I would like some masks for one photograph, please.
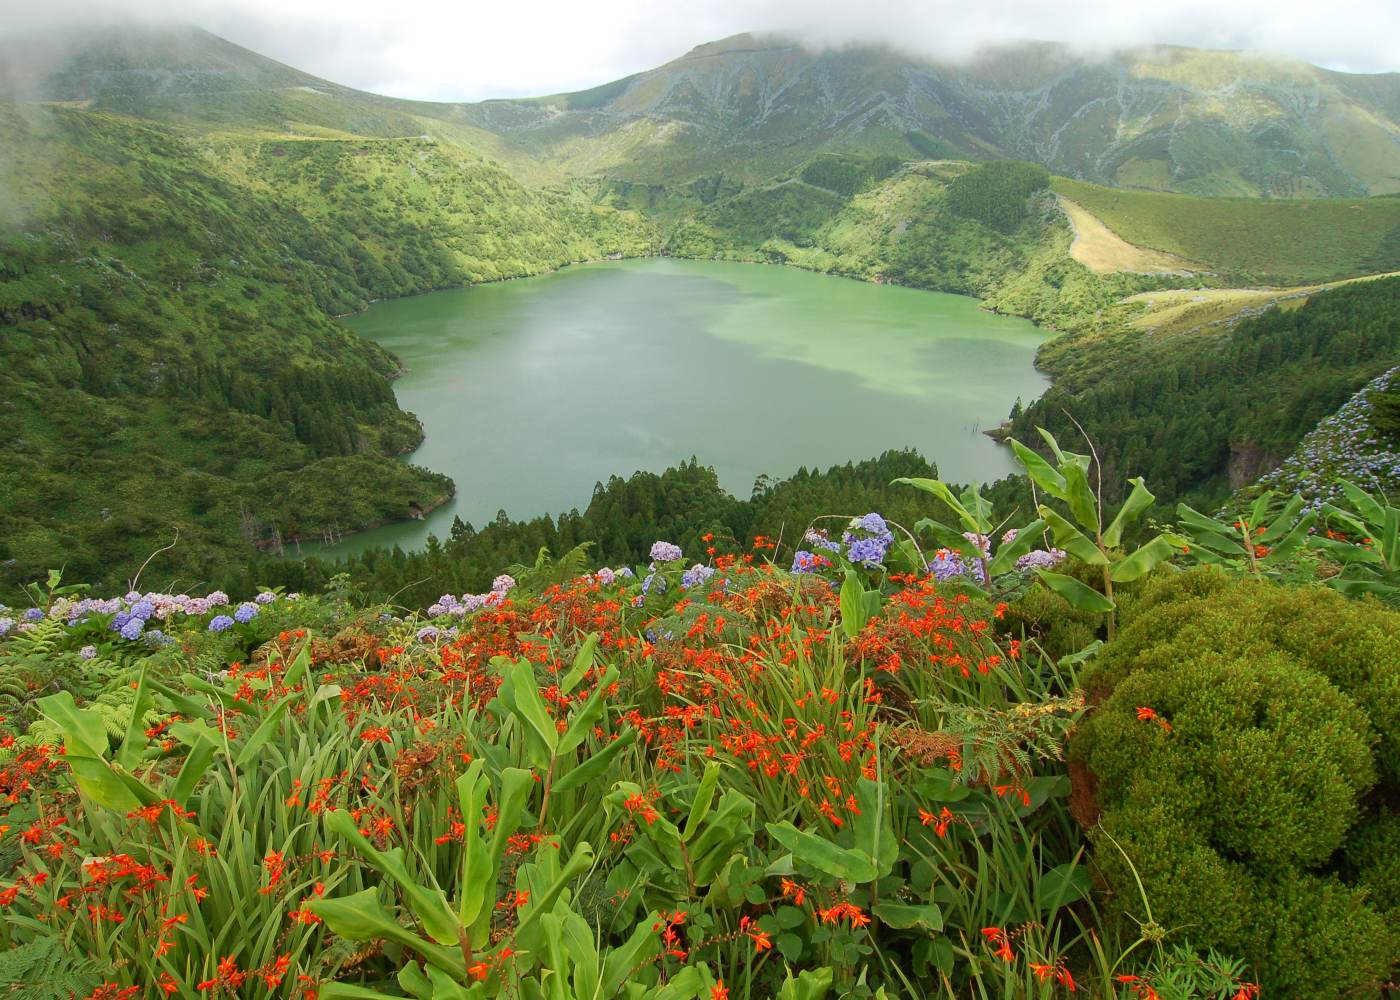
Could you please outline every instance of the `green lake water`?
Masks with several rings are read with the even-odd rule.
[[[945,479],[991,481],[1013,470],[1009,454],[981,432],[1004,420],[1015,398],[1038,398],[1048,381],[1032,367],[1036,348],[1047,336],[1028,321],[988,313],[972,298],[870,284],[785,267],[654,258],[576,266],[542,277],[440,292],[380,303],[347,323],[399,356],[408,370],[395,384],[399,404],[422,418],[427,439],[408,460],[454,478],[457,497],[421,521],[407,521],[360,533],[320,554],[348,553],[373,545],[420,546],[431,532],[446,539],[455,515],[479,526],[503,509],[514,519],[587,507],[595,482],[641,470],[660,471],[692,456],[714,467],[727,490],[747,497],[758,475],[780,476],[870,457],[892,448],[914,447],[935,462]]]

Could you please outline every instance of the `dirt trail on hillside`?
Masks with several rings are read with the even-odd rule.
[[[1188,276],[1194,273],[1188,261],[1168,253],[1139,247],[1123,240],[1096,217],[1074,202],[1060,195],[1055,196],[1070,222],[1075,235],[1070,252],[1073,258],[1099,274],[1120,271],[1140,273]]]

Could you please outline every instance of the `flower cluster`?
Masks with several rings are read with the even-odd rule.
[[[1369,492],[1393,493],[1400,485],[1400,455],[1374,426],[1375,396],[1400,391],[1400,367],[1395,367],[1372,380],[1334,414],[1324,419],[1305,437],[1296,450],[1279,468],[1263,476],[1259,482],[1262,488],[1301,493],[1314,509],[1325,503],[1342,499],[1338,479],[1349,480]]]

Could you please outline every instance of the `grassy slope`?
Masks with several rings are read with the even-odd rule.
[[[1186,195],[1114,189],[1057,177],[1054,190],[1083,207],[1129,243],[1186,258],[1234,283],[1300,284],[1395,269],[1400,263],[1400,256],[1392,261],[1384,246],[1400,232],[1400,198],[1303,200],[1209,199]]]

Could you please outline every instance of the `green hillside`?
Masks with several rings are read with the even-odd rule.
[[[1237,283],[1298,284],[1400,269],[1400,199],[1271,199],[1211,198],[1110,188],[1058,177],[1053,189],[1089,211],[1129,243],[1174,254]]]
[[[422,438],[417,419],[397,409],[390,384],[398,362],[330,318],[381,296],[538,272],[575,260],[644,249],[648,238],[641,220],[592,205],[583,194],[528,190],[480,157],[420,140],[268,145],[245,139],[203,138],[114,115],[0,103],[0,190],[5,191],[0,279],[0,437],[6,457],[0,472],[0,566],[10,587],[63,563],[90,579],[123,580],[153,551],[179,535],[180,545],[155,563],[162,573],[208,580],[245,561],[251,548],[403,518],[440,501],[453,488],[447,478],[394,461]]]

